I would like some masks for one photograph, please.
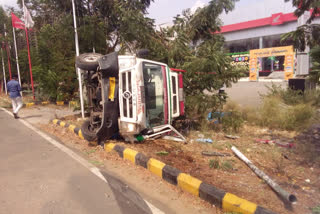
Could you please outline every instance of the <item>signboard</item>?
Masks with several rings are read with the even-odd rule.
[[[284,68],[285,74],[285,80],[290,80],[288,79],[293,78],[294,68],[294,54],[292,53],[285,56]]]
[[[249,58],[250,60],[249,56],[250,56],[249,52],[242,52],[238,53],[231,53],[227,55],[230,55],[232,57],[233,61],[231,63],[232,66],[249,66]]]
[[[285,79],[287,80],[293,77],[294,65],[294,55],[293,46],[285,46],[283,47],[277,47],[261,49],[250,50],[249,74],[249,76],[250,81],[257,81],[258,77],[258,74],[260,70],[258,63],[260,58],[268,57],[281,56],[285,56],[285,64],[284,68],[285,74]]]

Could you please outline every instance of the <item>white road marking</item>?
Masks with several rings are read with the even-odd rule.
[[[108,184],[108,182],[102,174],[99,169],[77,154],[70,149],[65,146],[61,144],[44,133],[23,119],[20,118],[19,121],[32,130],[38,134],[53,145],[65,153],[78,162],[86,168],[88,169],[95,175],[103,181]],[[156,207],[150,203],[148,201],[144,200],[145,202],[149,207],[153,214],[164,214],[164,212],[163,212]],[[4,108],[0,108],[7,113],[12,117],[12,113],[6,109]]]

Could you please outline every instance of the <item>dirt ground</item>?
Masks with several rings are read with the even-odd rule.
[[[238,135],[241,138],[233,140],[225,137],[225,133],[216,131],[198,132],[194,131],[188,134],[188,144],[158,139],[133,144],[117,141],[113,142],[139,151],[149,156],[160,160],[210,184],[260,205],[278,213],[290,213],[303,214],[312,213],[311,209],[320,205],[320,156],[320,125],[316,125],[301,133],[271,130],[250,126],[245,126]],[[79,125],[82,123],[74,116],[66,116],[71,110],[64,107],[58,109],[54,106],[47,107],[34,107],[21,110],[21,114],[31,115],[39,114],[41,123],[37,120],[32,120],[32,117],[25,119],[39,127],[46,132],[55,136],[61,141],[87,158],[93,163],[106,170],[110,170],[118,176],[129,183],[133,188],[151,199],[149,200],[167,213],[223,213],[221,210],[161,180],[144,169],[121,159],[115,154],[105,153],[101,148],[90,145],[65,129],[52,124],[48,124],[50,117],[57,116],[71,123]],[[234,156],[231,150],[231,146],[235,146],[251,160],[256,166],[262,170],[288,192],[295,195],[298,199],[297,203],[290,206],[284,203],[270,188],[267,184],[260,179],[240,160]],[[264,144],[256,141],[256,139],[278,139],[282,142],[293,142],[294,148],[285,148],[272,144]],[[209,157],[201,155],[201,151],[219,152],[231,155],[226,157]],[[197,142],[197,138],[212,138],[213,143],[203,143]],[[49,114],[43,113],[43,108],[50,108],[51,110],[44,110]]]
[[[224,190],[246,199],[278,213],[312,213],[311,209],[319,205],[320,193],[320,159],[318,155],[320,151],[320,146],[316,139],[304,141],[300,139],[306,139],[305,135],[311,137],[320,135],[320,128],[307,131],[303,134],[297,136],[297,133],[284,131],[274,131],[246,125],[239,135],[240,138],[234,140],[226,138],[224,133],[220,132],[209,131],[205,133],[195,132],[191,132],[188,137],[188,143],[184,144],[180,142],[169,141],[161,139],[145,141],[138,143],[132,144],[124,142],[114,141],[112,142],[127,147],[132,148],[149,156],[160,160],[179,169],[184,172]],[[267,184],[256,176],[244,163],[234,156],[231,150],[231,146],[235,146],[241,151],[258,167],[262,170],[288,192],[296,196],[298,200],[295,204],[290,205],[282,201],[271,189]],[[294,148],[285,148],[272,144],[265,144],[256,142],[256,139],[278,139],[282,142],[293,142]],[[202,151],[219,152],[228,154],[231,156],[223,157],[206,157],[201,154]],[[198,138],[209,138],[213,140],[213,144],[196,142]],[[72,122],[69,117],[68,122]]]
[[[65,145],[72,149],[93,164],[113,175],[129,185],[134,190],[143,196],[148,201],[164,212],[170,214],[178,213],[189,214],[199,213],[200,214],[220,214],[224,213],[221,209],[211,205],[200,199],[164,181],[147,170],[141,167],[133,165],[132,163],[121,158],[115,153],[107,153],[99,146],[90,145],[87,141],[79,139],[79,137],[62,127],[52,124],[48,124],[46,125],[42,124],[37,126],[43,131],[51,135],[56,138]]]

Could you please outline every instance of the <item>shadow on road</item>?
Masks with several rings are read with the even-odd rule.
[[[153,213],[150,209],[149,207],[139,194],[133,190],[127,185],[118,179],[112,176],[105,172],[101,171],[101,172],[108,182],[114,194],[120,208],[123,213],[128,213],[128,210],[130,210],[130,214],[151,214]]]

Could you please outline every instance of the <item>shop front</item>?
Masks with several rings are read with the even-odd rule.
[[[250,58],[249,63],[249,77],[250,81],[258,81],[259,73],[263,72],[266,67],[266,62],[269,62],[270,72],[277,71],[284,71],[284,79],[287,80],[293,77],[294,71],[294,59],[295,55],[293,50],[293,46],[286,46],[282,47],[277,47],[260,49],[250,50],[249,54]]]

